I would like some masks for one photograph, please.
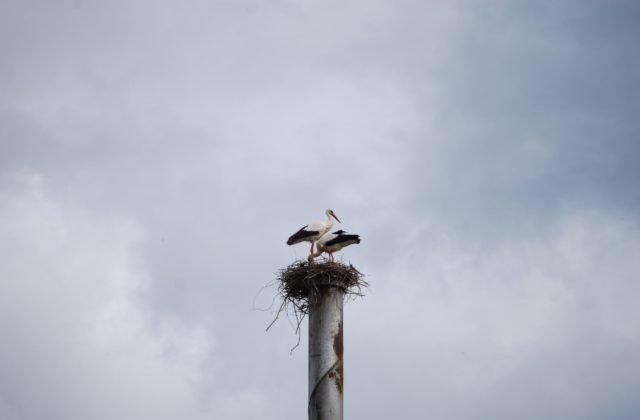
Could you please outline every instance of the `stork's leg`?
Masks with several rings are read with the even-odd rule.
[[[310,264],[313,264],[314,256],[314,250],[313,252],[314,246],[314,242],[311,242],[310,254],[308,259]]]

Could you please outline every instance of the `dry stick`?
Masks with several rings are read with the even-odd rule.
[[[280,313],[282,310],[282,309],[286,303],[286,299],[285,301],[284,299],[277,313],[275,318],[274,319],[268,326],[265,331],[268,331],[273,324],[275,323],[278,318]]]
[[[252,304],[252,310],[266,311],[272,308],[278,295],[274,295],[274,296],[271,303],[268,307],[263,309],[258,308],[257,309],[255,305],[257,297],[262,293],[262,291],[268,287],[271,287],[275,285],[275,281],[272,281],[265,285],[261,288],[259,290],[254,296]]]

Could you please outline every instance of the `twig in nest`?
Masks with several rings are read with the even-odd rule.
[[[267,326],[267,331],[277,320],[281,311],[289,306],[293,309],[296,319],[296,332],[298,336],[298,343],[290,350],[292,351],[300,344],[300,327],[303,320],[308,313],[309,305],[316,298],[319,288],[323,286],[336,287],[342,289],[346,296],[364,296],[362,289],[367,287],[368,283],[362,279],[364,275],[349,263],[349,265],[333,262],[309,264],[307,260],[298,260],[277,273],[278,293],[282,298],[282,303],[274,320]]]

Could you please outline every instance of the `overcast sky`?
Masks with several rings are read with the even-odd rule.
[[[0,2],[0,418],[10,420],[305,419],[307,402],[306,323],[300,348],[289,354],[297,339],[291,322],[283,317],[266,333],[278,304],[272,307],[274,273],[307,253],[306,245],[286,246],[286,238],[306,223],[324,219],[324,209],[333,208],[347,230],[362,235],[362,244],[345,249],[338,257],[364,271],[371,286],[365,298],[345,303],[345,416],[352,419],[534,420],[635,419],[640,417],[640,100],[640,4],[634,1],[288,1],[4,0]]]

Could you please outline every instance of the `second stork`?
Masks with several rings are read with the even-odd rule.
[[[332,262],[334,261],[333,253],[339,251],[345,247],[354,244],[360,244],[360,237],[356,234],[349,234],[341,229],[332,233],[326,233],[316,242],[317,250],[313,255],[313,257],[317,257],[326,252],[329,256],[329,261]]]

